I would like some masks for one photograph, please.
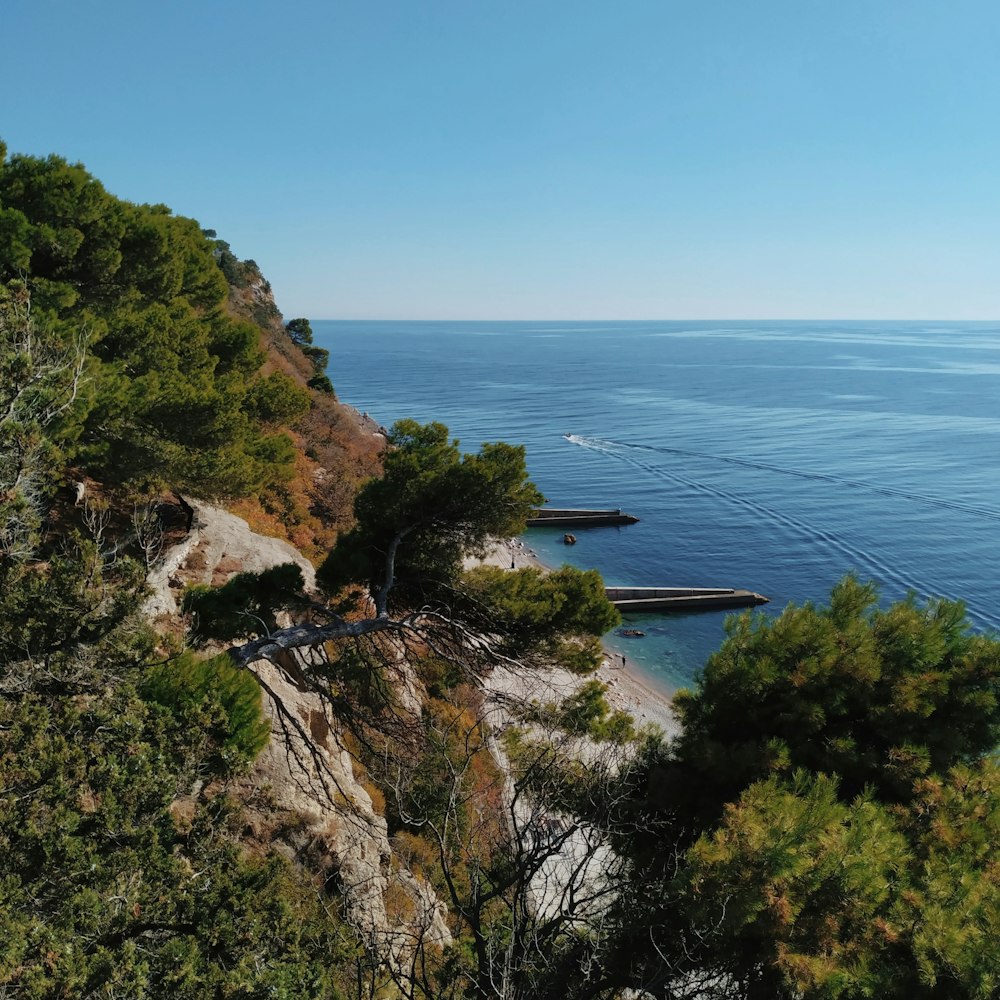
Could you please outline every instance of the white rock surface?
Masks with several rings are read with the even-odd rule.
[[[264,709],[272,721],[272,739],[254,765],[252,779],[257,785],[269,787],[274,809],[295,815],[299,831],[294,844],[286,844],[286,854],[308,856],[310,863],[335,876],[345,895],[348,917],[369,941],[401,963],[416,937],[443,946],[452,941],[445,919],[446,910],[429,885],[407,871],[394,868],[385,819],[374,810],[371,797],[354,775],[350,754],[344,749],[331,726],[320,697],[314,693],[301,691],[271,663],[260,662],[253,668],[265,686]],[[391,921],[386,911],[386,893],[394,882],[411,900],[414,917],[407,926]]]
[[[253,665],[263,687],[263,709],[271,721],[272,738],[255,763],[245,785],[248,806],[250,836],[264,846],[334,877],[345,895],[349,918],[379,951],[401,965],[418,936],[428,943],[444,946],[452,941],[446,921],[447,910],[429,884],[393,862],[385,819],[374,810],[371,796],[356,778],[350,754],[342,746],[317,693],[300,690],[291,679],[265,660]],[[179,614],[177,599],[185,586],[195,583],[221,585],[238,572],[259,572],[292,561],[301,568],[308,591],[315,590],[315,572],[311,564],[288,542],[254,533],[245,520],[215,506],[197,502],[191,532],[168,551],[147,580],[153,592],[144,609],[152,618]],[[406,712],[419,713],[421,701],[416,680],[401,659],[397,680],[399,701]],[[408,923],[392,922],[386,912],[386,895],[392,885],[410,899]]]
[[[153,592],[145,606],[145,612],[152,617],[177,614],[179,610],[177,599],[186,585],[196,583],[221,585],[238,572],[260,572],[292,561],[301,567],[307,591],[315,589],[315,571],[311,563],[288,542],[254,533],[245,520],[222,509],[206,503],[190,502],[195,512],[191,529],[183,541],[167,550],[147,579]]]

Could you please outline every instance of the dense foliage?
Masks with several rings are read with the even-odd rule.
[[[299,317],[289,321],[285,326],[285,330],[289,338],[302,352],[309,360],[313,368],[313,373],[307,383],[310,387],[326,393],[333,393],[333,387],[326,373],[327,366],[329,361],[329,351],[314,345],[312,329],[308,319]]]
[[[277,630],[276,613],[302,607],[305,602],[303,595],[304,581],[300,567],[293,563],[286,563],[258,573],[245,572],[236,574],[222,586],[194,585],[187,589],[182,601],[182,609],[192,616],[189,635],[194,644],[201,646],[212,640],[227,642],[250,635],[256,635]]]
[[[82,337],[66,324],[51,323],[39,329],[31,314],[31,296],[23,280],[0,286],[0,556],[19,561],[31,555],[46,507],[58,453],[53,441],[54,432],[63,425],[79,394],[85,356]]]
[[[383,592],[404,605],[457,580],[465,553],[482,549],[489,538],[520,532],[531,508],[543,499],[527,477],[524,449],[500,442],[484,444],[478,453],[462,454],[442,423],[423,425],[409,419],[397,422],[390,431],[383,475],[366,483],[357,496],[355,507],[357,527],[341,540],[319,571],[319,580],[332,590],[350,583],[367,583],[374,597]]]
[[[345,960],[345,943],[314,890],[279,859],[253,858],[238,847],[239,806],[222,794],[176,799],[195,774],[205,778],[202,729],[214,714],[206,704],[169,713],[143,701],[123,685],[112,694],[89,702],[28,698],[0,705],[5,751],[0,763],[6,806],[0,813],[3,876],[0,901],[5,931],[0,947],[0,982],[25,997],[85,996],[202,997],[336,996],[335,968]]]
[[[596,571],[581,571],[567,565],[548,574],[532,568],[511,571],[490,566],[480,566],[466,573],[463,582],[465,593],[474,601],[481,604],[491,620],[491,627],[502,637],[504,650],[515,657],[533,649],[547,654],[562,664],[580,673],[585,673],[599,665],[604,653],[598,638],[621,622],[620,615],[606,598],[603,581]]]
[[[218,746],[220,759],[218,763],[220,770],[242,770],[253,761],[267,744],[270,736],[270,727],[262,713],[260,688],[252,676],[233,667],[227,656],[200,659],[189,653],[183,653],[162,664],[155,665],[146,670],[142,677],[140,692],[145,701],[157,703],[180,715],[196,710],[208,709],[207,716],[212,719],[211,735],[213,744]]]
[[[174,216],[164,205],[136,205],[114,197],[82,167],[54,156],[43,159],[16,155],[0,161],[0,286],[26,281],[37,326],[47,329],[71,329],[85,341],[88,359],[85,388],[53,438],[71,459],[104,480],[144,485],[157,482],[205,496],[240,496],[288,475],[294,455],[289,438],[272,425],[302,412],[308,401],[289,382],[272,379],[264,386],[257,374],[263,360],[257,326],[233,318],[225,309],[229,287],[217,260],[217,248],[193,220]]]
[[[225,780],[246,767],[269,736],[256,683],[223,661],[196,661],[189,655],[156,664],[155,638],[141,613],[144,574],[137,564],[78,537],[44,563],[0,559],[0,788],[0,915],[5,931],[0,946],[0,983],[20,996],[171,997],[238,996],[335,996],[354,947],[321,893],[282,859],[251,856],[239,843],[240,805],[227,794]]]
[[[619,817],[618,847],[633,859],[628,911],[620,914],[622,936],[610,961],[626,981],[658,984],[652,992],[669,998],[683,983],[722,997],[990,997],[1000,988],[1000,880],[991,854],[1000,832],[1000,774],[992,759],[1000,723],[1000,640],[971,634],[961,604],[937,600],[921,607],[913,598],[883,610],[876,605],[874,589],[848,577],[835,587],[828,607],[789,607],[776,619],[746,615],[731,621],[727,641],[709,660],[695,689],[676,698],[683,729],[673,745],[651,744],[630,769],[631,804]]]
[[[259,331],[224,312],[227,287],[212,245],[191,220],[174,218],[163,206],[134,206],[112,197],[82,169],[59,158],[0,157],[0,695],[0,991],[23,997],[340,997],[356,947],[332,900],[308,875],[277,856],[258,856],[242,845],[241,805],[230,789],[271,736],[256,681],[224,660],[172,655],[142,614],[146,574],[157,547],[144,536],[153,508],[141,498],[156,484],[205,496],[236,495],[285,476],[295,455],[290,438],[275,429],[309,407],[307,394],[281,373],[260,377]],[[56,485],[82,473],[121,490],[68,503]]]
[[[906,800],[913,794],[914,782],[928,773],[942,773],[956,763],[976,760],[1000,744],[1000,648],[993,639],[972,634],[960,603],[936,600],[924,608],[911,599],[881,611],[876,605],[874,588],[848,577],[833,590],[828,608],[789,608],[766,627],[746,617],[734,619],[724,646],[709,659],[696,692],[675,699],[685,729],[678,754],[696,774],[697,787],[723,802],[755,779],[798,768],[839,775],[841,795],[850,800],[869,787],[884,801]]]

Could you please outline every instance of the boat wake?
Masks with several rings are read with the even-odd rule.
[[[828,481],[846,486],[872,490],[882,494],[968,512],[994,520],[1000,520],[1000,512],[951,502],[937,498],[841,479],[837,477],[785,469],[770,465],[676,448],[628,444],[611,440],[568,434],[567,439],[573,444],[601,453],[645,472],[658,479],[680,485],[700,494],[711,496],[764,517],[814,544],[820,544],[830,555],[834,554],[850,568],[891,585],[900,592],[925,592],[923,586],[905,576],[872,553],[860,550],[850,545],[831,530],[820,528],[744,495],[693,479],[675,471],[642,459],[641,453],[659,453],[714,460],[766,471]],[[981,627],[1000,631],[1000,619],[989,614],[971,602],[966,601],[969,617]]]
[[[787,468],[757,461],[666,446],[657,446],[625,443],[607,439],[589,438],[576,435],[565,435],[572,443],[600,450],[618,448],[683,456],[727,464],[808,480],[821,481],[874,494],[890,497],[941,509],[951,510],[994,521],[1000,521],[1000,509],[964,503],[941,497],[904,490],[868,482],[848,479],[820,472]]]

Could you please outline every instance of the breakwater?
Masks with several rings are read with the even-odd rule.
[[[620,508],[606,509],[573,509],[544,507],[535,509],[526,522],[529,527],[541,526],[550,527],[588,527],[638,524],[639,518],[624,512]]]

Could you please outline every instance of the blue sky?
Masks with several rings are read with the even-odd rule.
[[[83,162],[115,193],[130,200],[162,202],[218,231],[238,254],[260,262],[285,314],[325,318],[999,318],[1000,302],[1000,5],[993,0],[606,0],[284,0],[175,0],[155,5],[132,0],[3,0],[0,134],[13,152],[60,154]]]

